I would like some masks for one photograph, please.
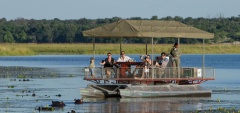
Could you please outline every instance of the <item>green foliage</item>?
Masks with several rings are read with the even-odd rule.
[[[33,20],[35,19],[28,20],[23,18],[19,18],[15,20],[10,20],[8,21],[4,18],[0,18],[0,42],[11,43],[89,43],[93,40],[89,37],[83,37],[82,31],[87,30],[123,19],[119,17],[111,17],[113,18],[97,19],[89,19],[83,18],[75,20],[60,20],[56,18],[52,20],[45,20],[47,19],[39,20]],[[240,41],[240,17],[235,17],[225,18],[220,14],[219,17],[213,18],[194,18],[190,17],[184,18],[177,16],[173,17],[169,16],[163,18],[159,18],[156,16],[152,16],[150,19],[138,17],[131,17],[126,19],[139,20],[173,20],[178,21],[183,23],[215,34],[215,38],[212,40],[206,40],[206,43],[222,43],[229,42]],[[97,38],[96,41],[98,43],[117,43],[120,41],[115,38]],[[145,38],[131,38],[130,40],[124,41],[124,43],[145,43]],[[173,43],[177,40],[167,38],[157,39],[156,38],[155,43]],[[187,44],[202,43],[202,40],[190,39],[182,39],[181,42]]]
[[[240,32],[237,32],[236,35],[239,36],[240,36]]]
[[[11,32],[7,31],[3,38],[4,42],[9,43],[14,43],[14,41],[15,43],[14,38]]]
[[[18,42],[26,42],[28,38],[27,34],[23,31],[21,31],[19,35],[19,36],[18,38],[17,36]]]

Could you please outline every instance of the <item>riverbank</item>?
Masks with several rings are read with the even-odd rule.
[[[86,43],[63,44],[37,44],[31,43],[29,44],[0,44],[0,56],[22,56],[29,55],[50,54],[93,54],[92,49],[93,51],[93,44],[91,43],[86,44]],[[238,54],[240,53],[239,48],[240,48],[240,44],[205,44],[205,52],[202,44],[182,44],[181,43],[180,48],[182,54],[204,54],[202,53],[209,54]],[[120,44],[95,44],[95,54],[107,54],[105,53],[110,52],[113,54],[119,54],[119,52]],[[146,44],[122,44],[122,50],[129,54],[145,54],[146,46]],[[154,44],[153,52],[156,53],[160,53],[164,51],[168,53],[170,50],[172,46],[172,44]],[[150,44],[148,44],[148,53],[151,53],[152,49]]]

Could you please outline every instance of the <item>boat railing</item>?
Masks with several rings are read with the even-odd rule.
[[[88,68],[90,67],[85,67],[83,70],[84,75],[84,79],[88,80],[95,79],[101,80],[102,79],[106,80],[110,79],[115,80],[119,79],[119,80],[128,78],[131,79],[163,79],[168,80],[166,79],[172,80],[170,79],[192,80],[214,80],[215,78],[215,73],[214,68],[208,67],[184,67],[178,68],[168,67],[164,69],[162,68],[156,67],[152,67],[148,69],[142,68],[144,67],[136,68],[138,67],[118,68],[113,68],[106,70],[106,68],[100,67]],[[106,71],[110,71],[111,73],[111,75],[107,76],[106,73]]]

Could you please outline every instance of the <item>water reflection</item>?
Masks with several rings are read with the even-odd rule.
[[[177,97],[171,98],[167,97],[169,98],[109,98],[105,99],[101,98],[84,98],[84,103],[82,106],[81,111],[84,112],[102,112],[113,113],[111,112],[126,113],[130,112],[133,113],[140,113],[159,112],[170,112],[175,113],[190,112],[194,112],[197,110],[203,110],[207,108],[205,107],[203,103],[210,99],[212,97],[196,97],[192,98],[190,97],[184,98],[186,97],[181,98]]]
[[[180,97],[171,97],[173,98],[167,97],[169,98],[124,98],[120,99],[120,112],[138,112],[142,113],[151,112],[178,112],[189,111],[202,110],[202,102],[205,100],[210,99],[205,97],[203,98],[194,98],[188,97],[190,98]]]

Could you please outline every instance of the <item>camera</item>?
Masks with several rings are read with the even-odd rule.
[[[142,60],[143,60],[148,56],[146,55],[141,55],[140,58]]]

